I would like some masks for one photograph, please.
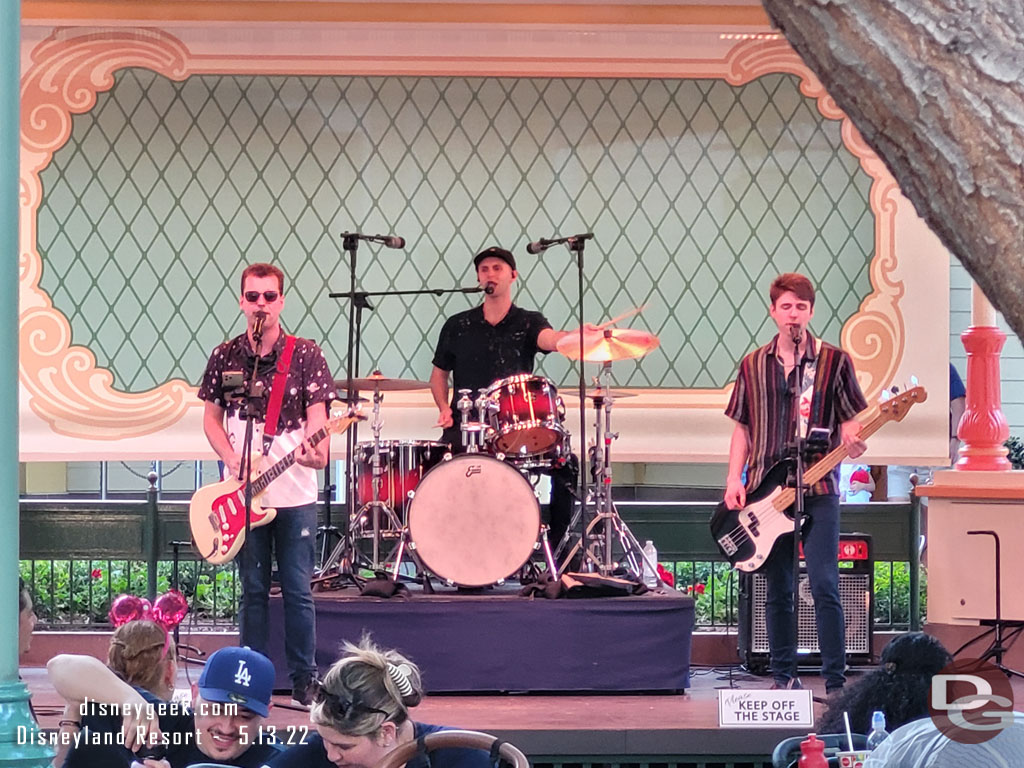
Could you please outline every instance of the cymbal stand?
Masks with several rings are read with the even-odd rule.
[[[613,501],[611,448],[613,441],[620,436],[611,430],[611,414],[614,403],[610,385],[611,363],[605,362],[598,376],[594,380],[598,390],[593,397],[595,410],[595,437],[593,471],[594,480],[584,506],[591,505],[594,509],[594,516],[586,528],[585,538],[577,542],[563,562],[563,572],[579,550],[583,546],[585,569],[596,569],[604,576],[610,576],[621,567],[625,567],[636,579],[642,580],[644,563],[646,556],[641,545],[618,513]],[[613,544],[617,541],[621,550],[623,563],[616,563]],[[657,573],[657,563],[647,563]],[[577,522],[574,517],[570,530]]]
[[[401,531],[403,527],[393,508],[381,500],[381,493],[385,468],[381,463],[380,438],[384,421],[381,417],[381,405],[383,397],[379,387],[374,387],[373,410],[374,417],[371,428],[373,434],[371,463],[372,475],[373,499],[359,509],[357,515],[352,524],[353,530],[360,530],[365,524],[368,511],[372,520],[372,558],[371,569],[377,570],[382,568],[381,553],[381,515],[385,516],[394,531]]]

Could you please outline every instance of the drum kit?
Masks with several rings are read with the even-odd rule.
[[[381,411],[385,392],[429,389],[427,382],[374,375],[352,380],[352,390],[373,396],[372,440],[356,443],[350,462],[355,497],[350,507],[348,532],[321,566],[317,582],[327,586],[357,564],[398,581],[406,556],[414,563],[416,574],[428,586],[430,574],[449,584],[465,588],[486,587],[521,573],[540,549],[549,574],[558,574],[571,564],[609,576],[623,568],[638,578],[642,572],[643,551],[613,507],[611,478],[611,442],[619,436],[611,430],[611,411],[616,398],[633,396],[610,389],[611,366],[614,361],[639,358],[658,347],[658,337],[644,331],[611,328],[606,325],[563,336],[557,346],[559,353],[579,360],[582,334],[582,361],[601,363],[601,369],[586,397],[595,409],[596,442],[590,449],[591,484],[585,504],[576,505],[573,524],[561,542],[548,542],[536,488],[540,475],[566,463],[571,454],[570,434],[565,424],[565,407],[554,383],[539,375],[523,374],[500,379],[481,391],[460,390],[456,406],[461,416],[461,436],[465,452],[454,456],[448,443],[422,440],[383,440]],[[594,511],[582,538],[576,533],[588,508]],[[615,544],[623,556],[615,563]]]

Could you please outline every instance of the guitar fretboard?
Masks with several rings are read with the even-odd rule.
[[[275,463],[268,469],[260,474],[253,482],[253,496],[258,495],[274,480],[288,470],[295,462],[300,446],[299,446]],[[329,423],[314,433],[304,442],[311,447],[315,447],[333,431],[345,428],[357,419],[347,417]]]
[[[806,486],[810,486],[817,482],[840,463],[849,456],[849,450],[847,446],[841,444],[804,472],[804,482]],[[859,435],[860,439],[865,440],[893,418],[892,413],[876,410],[875,415],[863,425]],[[787,510],[796,500],[796,490],[787,486],[775,498],[773,502],[774,508],[780,511]]]

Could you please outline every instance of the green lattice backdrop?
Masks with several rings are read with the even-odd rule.
[[[594,231],[587,253],[586,318],[597,323],[636,305],[649,305],[632,323],[660,334],[662,347],[641,361],[616,365],[620,385],[664,387],[721,387],[733,377],[738,356],[771,335],[763,298],[771,274],[796,269],[808,272],[821,288],[814,328],[831,341],[868,291],[867,263],[872,251],[874,222],[868,203],[870,180],[842,145],[837,122],[824,120],[789,75],[768,75],[739,88],[714,80],[297,77],[194,76],[178,84],[144,70],[125,70],[90,113],[75,117],[71,138],[43,175],[45,197],[39,212],[38,245],[44,260],[43,287],[72,322],[74,343],[90,347],[121,389],[139,392],[176,376],[197,383],[211,347],[241,329],[236,280],[243,262],[276,260],[290,277],[284,321],[291,331],[320,340],[336,373],[343,371],[348,307],[326,294],[348,289],[348,268],[338,235],[344,230],[401,234],[409,241],[405,253],[363,245],[359,252],[359,283],[363,290],[438,288],[475,285],[469,259],[479,248],[496,243],[514,249],[520,262],[519,304],[542,309],[557,328],[575,326],[576,279],[571,254],[560,248],[529,257],[523,246],[538,237]],[[362,375],[377,367],[392,376],[426,378],[442,318],[471,305],[475,296],[381,298],[366,320]],[[540,369],[558,383],[574,381],[569,362],[552,354]]]

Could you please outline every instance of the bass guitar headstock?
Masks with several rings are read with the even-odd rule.
[[[923,386],[914,386],[914,388],[888,395],[878,406],[879,412],[890,420],[901,421],[909,410],[915,403],[924,402],[927,398],[927,393]]]

